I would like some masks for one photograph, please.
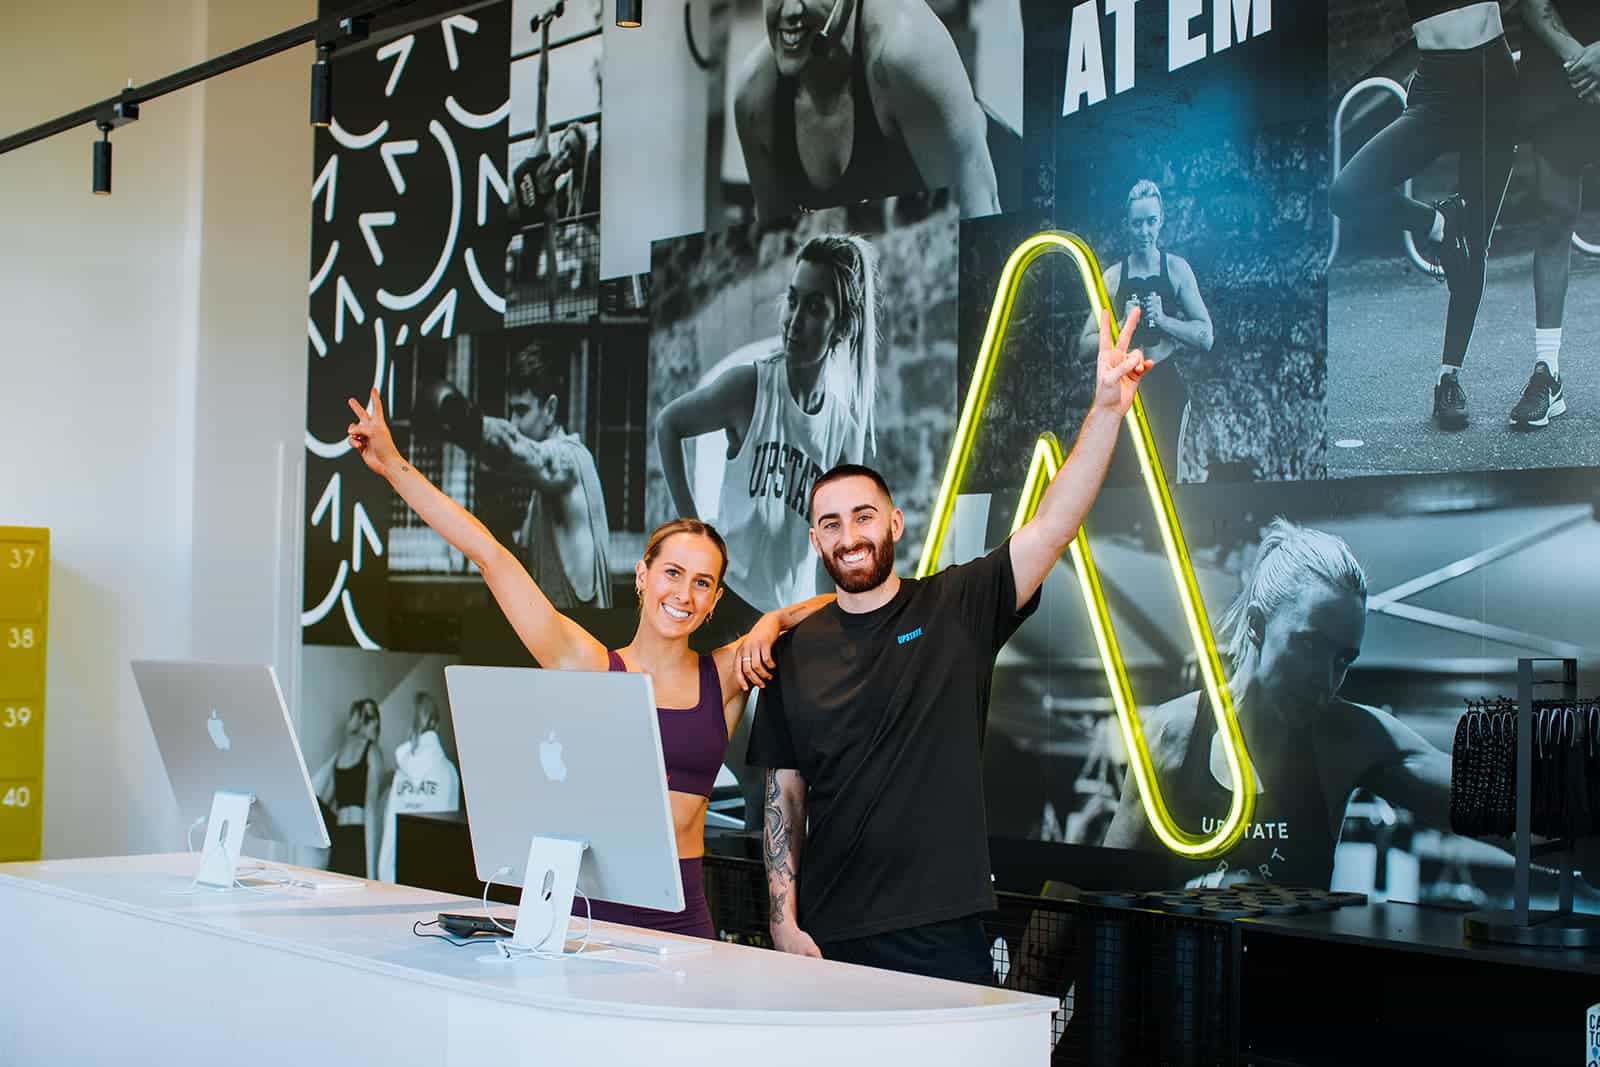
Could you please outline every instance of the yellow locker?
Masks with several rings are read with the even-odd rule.
[[[0,862],[40,858],[45,691],[49,548],[48,530],[32,528],[0,527]]]

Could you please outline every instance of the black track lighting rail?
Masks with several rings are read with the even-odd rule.
[[[138,105],[310,42],[325,44],[364,34],[367,20],[411,4],[416,0],[364,0],[335,15],[307,22],[140,86],[131,86],[112,96],[55,118],[0,140],[1,155],[83,125],[121,125],[130,113],[136,117]]]

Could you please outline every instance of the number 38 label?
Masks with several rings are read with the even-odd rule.
[[[42,622],[0,618],[0,692],[12,694],[42,695],[44,689],[46,633]]]

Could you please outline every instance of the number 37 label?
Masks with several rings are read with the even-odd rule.
[[[45,610],[49,565],[48,546],[46,542],[14,539],[16,528],[0,527],[0,617],[23,619],[43,617]]]

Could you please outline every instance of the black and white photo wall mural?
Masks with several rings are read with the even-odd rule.
[[[349,400],[381,399],[399,451],[513,551],[554,603],[614,647],[633,633],[632,567],[655,524],[691,513],[717,524],[733,550],[726,603],[697,643],[725,640],[757,613],[823,589],[806,540],[805,489],[833,462],[863,460],[883,470],[909,520],[896,566],[916,570],[1005,265],[1022,241],[1045,230],[1071,231],[1091,246],[1117,318],[1139,312],[1137,343],[1157,364],[1140,389],[1151,437],[1263,792],[1245,836],[1224,854],[1164,873],[1169,884],[1251,878],[1477,905],[1505,897],[1510,857],[1452,832],[1447,807],[1454,730],[1469,703],[1508,691],[1517,656],[1576,656],[1587,691],[1595,687],[1597,554],[1596,389],[1580,357],[1600,318],[1600,207],[1592,161],[1600,143],[1597,15],[1577,0],[1413,4],[1403,0],[653,0],[639,29],[618,28],[602,0],[512,1],[455,9],[441,5],[336,54],[335,124],[318,134],[309,198],[304,634],[309,655],[416,657],[531,665],[470,562],[426,526],[348,446]],[[1073,568],[1064,561],[1048,579],[1044,604],[999,657],[984,751],[995,836],[1156,854]],[[1232,788],[1143,471],[1124,437],[1087,528],[1163,794],[1182,826],[1199,833],[1225,813]],[[1070,260],[1047,255],[1020,278],[956,508],[965,551],[996,545],[1009,531],[1035,440],[1048,431],[1069,448],[1091,394],[1095,310]],[[352,708],[373,686],[356,674],[325,693],[327,743],[365,730]],[[380,751],[396,730],[381,699]]]

